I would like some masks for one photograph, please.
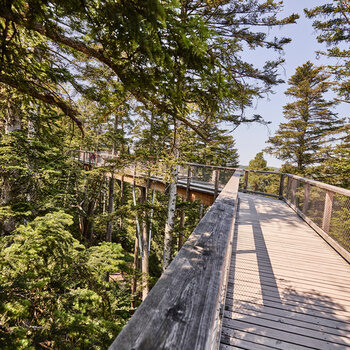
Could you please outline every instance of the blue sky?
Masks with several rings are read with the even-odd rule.
[[[331,62],[325,57],[321,57],[317,59],[315,51],[320,50],[324,50],[325,46],[317,43],[316,36],[317,35],[312,27],[312,21],[304,17],[303,8],[312,8],[323,3],[327,3],[327,1],[319,0],[284,0],[284,13],[281,15],[288,15],[292,13],[299,13],[300,17],[296,24],[288,25],[281,28],[274,28],[269,31],[271,37],[276,36],[283,36],[292,38],[292,42],[286,46],[283,57],[286,61],[279,71],[280,76],[283,80],[287,81],[290,76],[294,74],[296,68],[309,60],[317,65],[328,64]],[[282,114],[283,106],[292,100],[283,94],[288,86],[284,83],[274,88],[274,94],[271,94],[265,98],[254,102],[254,107],[246,110],[246,115],[259,114],[263,116],[265,120],[272,121],[268,127],[258,124],[242,125],[237,128],[233,134],[236,141],[236,145],[240,157],[239,162],[242,165],[247,165],[250,160],[267,145],[266,141],[277,129],[279,124],[284,119]],[[276,54],[264,51],[255,53],[252,50],[249,54],[250,61],[258,66],[262,65],[264,61],[276,57]],[[349,106],[343,103],[336,108],[339,116],[346,117],[350,117]],[[283,162],[271,156],[264,154],[269,166],[279,167]]]

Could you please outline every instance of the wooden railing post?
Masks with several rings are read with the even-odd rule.
[[[280,180],[279,195],[279,199],[283,199],[284,184],[285,174],[281,174],[280,176]]]
[[[324,209],[322,225],[322,229],[327,233],[329,233],[330,226],[331,220],[332,211],[333,201],[334,192],[328,191],[327,189],[326,193]]]
[[[306,214],[309,206],[310,194],[310,184],[306,183],[304,183],[304,199],[302,211],[305,215]]]
[[[296,206],[297,205],[296,200],[296,193],[297,185],[297,181],[296,179],[292,179],[292,204]]]
[[[245,174],[244,172],[244,185],[243,192],[246,192],[248,185],[248,181],[249,171],[245,170],[244,169]]]
[[[219,185],[219,180],[220,170],[216,169],[215,172],[215,182],[214,187],[215,185],[214,192],[214,200],[216,199],[218,195]]]

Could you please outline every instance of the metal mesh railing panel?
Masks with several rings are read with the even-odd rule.
[[[321,228],[322,226],[322,222],[324,209],[325,197],[325,190],[315,186],[310,185],[309,196],[309,200],[305,203],[305,207],[303,211],[304,214],[308,217],[316,224]]]
[[[264,193],[278,196],[280,188],[280,180],[281,176],[280,174],[262,173],[249,172],[248,178],[247,189],[249,191]]]
[[[334,194],[333,199],[333,203],[331,213],[330,222],[329,235],[335,239],[342,246],[347,250],[350,251],[350,197],[345,196],[340,194]]]
[[[222,188],[226,185],[234,173],[236,169],[228,170],[224,169],[226,170],[220,170],[219,177],[219,187]]]
[[[191,180],[199,182],[214,184],[215,182],[215,171],[211,168],[201,167],[197,167],[191,166],[191,172],[192,172],[191,176]]]

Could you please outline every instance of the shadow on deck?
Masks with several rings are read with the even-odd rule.
[[[279,349],[324,349],[350,349],[350,266],[283,202],[259,196],[241,194],[233,242],[233,249],[221,339],[221,349],[249,349],[256,350]]]

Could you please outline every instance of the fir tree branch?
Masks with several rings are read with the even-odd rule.
[[[40,92],[31,84],[27,81],[18,81],[4,74],[0,74],[0,82],[12,87],[21,92],[28,95],[33,97],[43,102],[60,108],[62,112],[70,118],[79,128],[84,137],[84,131],[82,122],[78,118],[80,114],[79,112],[57,96],[49,92],[45,93]]]
[[[46,27],[38,23],[32,23],[27,19],[17,14],[10,12],[3,8],[0,8],[0,17],[6,19],[24,27],[29,30],[33,30],[57,43],[62,44],[80,52],[90,57],[92,57],[103,63],[113,70],[121,81],[126,87],[127,76],[126,72],[123,72],[123,68],[112,61],[105,53],[103,49],[95,49],[78,40],[70,38],[51,28]],[[133,89],[128,87],[129,92],[140,102],[149,108],[149,102],[150,102],[161,111],[168,114],[187,125],[206,141],[209,140],[201,129],[186,119],[180,116],[168,105],[155,99],[146,92],[141,93]]]

